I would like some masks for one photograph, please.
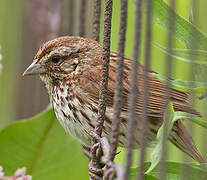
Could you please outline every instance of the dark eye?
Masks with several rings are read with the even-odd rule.
[[[60,61],[62,57],[58,55],[56,55],[52,57],[51,60],[53,63],[57,63],[60,62]]]

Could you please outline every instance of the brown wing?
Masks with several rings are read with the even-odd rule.
[[[156,78],[150,75],[149,76],[149,100],[147,108],[147,112],[148,116],[153,117],[162,117],[165,107],[165,95],[167,87]],[[84,73],[80,79],[80,86],[89,94],[89,98],[93,101],[97,103],[99,98],[99,88],[101,80],[101,65],[95,67]],[[188,99],[188,94],[174,89],[170,89],[170,99],[173,104],[176,111],[182,111],[192,113],[201,116],[199,112],[198,112],[189,104]],[[116,70],[117,64],[116,66],[117,54],[115,53],[111,53],[108,84],[107,102],[107,106],[113,107],[113,101],[114,91],[116,83]],[[130,69],[131,59],[126,57],[125,60],[123,88],[123,100],[122,111],[126,111],[128,107],[128,98],[130,87]],[[143,66],[139,63],[138,72],[138,83],[139,95],[137,101],[137,105],[136,109],[139,114],[142,112],[143,102],[142,97],[144,93],[143,85],[144,81],[143,76],[144,71]]]

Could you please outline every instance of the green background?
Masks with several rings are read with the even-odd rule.
[[[16,115],[17,107],[22,105],[23,101],[19,103],[17,99],[19,88],[19,83],[17,79],[21,76],[20,66],[21,62],[22,45],[22,39],[24,35],[22,31],[23,23],[22,24],[24,1],[22,0],[0,0],[0,42],[2,49],[0,53],[4,56],[2,61],[3,67],[3,71],[0,76],[0,129],[4,127],[7,124],[18,119]],[[125,54],[130,57],[132,56],[133,44],[134,9],[134,4],[133,0],[129,0],[128,9],[128,24],[127,33],[126,50]],[[207,3],[205,0],[196,0],[198,4],[197,9],[194,9],[194,15],[197,20],[196,24],[200,28],[202,32],[207,33],[206,15],[207,15],[206,9]],[[118,42],[119,18],[119,13],[120,5],[118,0],[115,0],[113,6],[112,31],[112,40],[111,49],[116,51]],[[165,74],[166,55],[164,54],[154,47],[152,47],[151,62],[151,68],[156,71],[162,74]],[[173,68],[172,77],[180,79],[190,79],[191,75],[191,65],[177,60],[173,59]],[[206,148],[205,138],[206,130],[195,125],[190,125],[191,131],[193,134],[196,143],[201,153],[206,157]],[[152,36],[152,42],[156,42],[162,45],[167,46],[166,40],[167,34],[165,30],[164,30],[153,21]],[[176,0],[176,12],[186,19],[189,19],[189,14],[192,7],[190,0]],[[168,159],[174,161],[189,160],[187,157],[183,158],[183,153],[178,150],[173,146],[169,145],[168,151],[169,156]],[[205,103],[199,101],[195,101],[195,105],[205,116]],[[143,62],[144,53],[145,33],[144,35],[145,28],[143,23],[142,34],[142,47],[141,62]],[[120,149],[121,153],[117,156],[116,161],[124,163],[124,149]],[[82,158],[83,156],[80,152],[80,146],[78,142],[75,142],[75,144],[72,148],[74,152],[77,151]],[[185,48],[185,46],[178,41],[174,39],[175,47]],[[135,157],[134,166],[137,166],[137,161],[138,157]],[[8,163],[3,163],[6,168],[9,169]],[[79,168],[78,163],[73,163],[75,167]],[[87,177],[87,169],[84,169],[83,172],[86,173],[85,177]],[[65,137],[69,141],[73,141],[69,137]],[[148,149],[148,155],[152,150]],[[139,153],[135,150],[135,156]],[[92,19],[87,22],[92,23]],[[86,159],[83,163],[87,164]],[[91,33],[86,36],[90,37]],[[17,168],[13,167],[12,171]],[[32,55],[28,58],[32,59]],[[0,138],[0,145],[2,142]],[[3,162],[7,161],[5,158]],[[50,142],[55,144],[55,139],[54,142]],[[103,24],[101,26],[103,29]]]

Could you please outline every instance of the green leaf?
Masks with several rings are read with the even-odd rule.
[[[164,47],[158,44],[159,43],[154,43],[154,46],[164,53],[170,55],[172,57],[182,61],[190,63],[203,64],[207,64],[207,51],[201,50],[184,49],[170,49],[170,50],[166,47]]]
[[[194,123],[195,123],[207,129],[207,121],[203,120],[195,115],[185,112],[179,111],[177,111],[174,113],[176,118],[179,119],[187,119],[193,122]]]
[[[131,168],[130,171],[129,178],[130,180],[134,180],[137,179],[137,175],[138,169],[136,168]],[[157,177],[153,175],[147,174],[146,173],[145,178],[147,180],[157,180]],[[147,164],[148,166],[148,163],[144,163]]]
[[[189,11],[190,11],[189,14],[189,21],[190,23],[194,24],[195,20],[193,8],[192,6]]]
[[[151,164],[150,166],[145,173],[145,174],[149,174],[158,164],[160,161],[162,157],[163,142],[164,138],[163,136],[164,134],[164,123],[167,123],[168,126],[166,127],[168,128],[166,136],[169,136],[170,133],[174,123],[176,121],[179,119],[188,119],[197,124],[203,126],[201,127],[207,128],[207,122],[203,120],[195,115],[189,113],[178,111],[175,112],[173,108],[173,104],[171,102],[167,107],[164,113],[164,117],[162,126],[159,129],[157,135],[157,143],[151,154],[150,160]]]
[[[176,39],[180,41],[183,44],[189,49],[194,49],[196,46],[196,49],[203,50],[207,50],[207,36],[202,32],[194,25],[185,19],[174,12],[174,25],[175,31],[174,35]],[[168,31],[168,16],[170,9],[168,5],[162,0],[154,0],[152,1],[153,7],[153,18],[154,22],[167,31]],[[205,65],[197,65],[193,66],[193,74],[195,77],[196,81],[202,82],[206,82],[207,70],[207,66]]]
[[[199,178],[201,180],[205,180],[207,177],[207,171],[205,166],[198,165],[192,164],[181,163],[175,162],[163,162],[166,166],[166,179],[169,180],[177,180],[185,178],[191,180],[197,180],[199,176]],[[152,177],[148,177],[148,179],[160,179],[159,174],[160,176],[160,170],[159,166],[158,166],[149,173],[148,176],[150,175]],[[150,164],[151,163],[147,162],[145,164],[146,169],[149,168]],[[135,169],[132,170],[135,171]],[[188,173],[185,173],[186,172]]]
[[[173,88],[181,91],[186,92],[192,91],[196,93],[202,93],[206,91],[207,86],[207,82],[190,81],[187,81],[179,79],[172,80],[160,74],[156,73],[151,73],[151,75],[155,77],[161,81],[161,82],[166,83],[167,83]]]
[[[168,124],[167,129],[168,127],[167,135],[165,136],[168,136],[173,126],[173,124],[177,119],[176,115],[175,117],[174,115],[174,111],[172,103],[170,103],[167,107],[164,114],[163,123],[161,127],[159,129],[157,135],[157,143],[151,154],[150,160],[151,162],[151,164],[149,168],[145,173],[145,174],[149,174],[158,164],[160,162],[162,155],[163,143],[164,137],[163,139],[164,131],[164,123],[166,123]]]
[[[194,48],[194,44],[193,46],[192,42],[198,42],[197,48],[203,50],[207,50],[207,39],[206,35],[202,32],[194,25],[182,17],[180,16],[173,10],[174,14],[175,20],[174,18],[175,28],[175,32],[174,36],[189,49],[193,49]],[[153,11],[153,18],[154,22],[155,22],[163,28],[163,29],[168,30],[168,15],[170,10],[172,10],[163,0],[154,0],[152,1]]]
[[[177,40],[178,40],[189,49],[194,49],[195,47],[200,50],[207,50],[207,36],[196,27],[196,26],[177,14],[173,9],[174,17],[174,31],[175,31],[174,35]],[[153,0],[152,3],[152,8],[153,22],[154,22],[167,31],[168,31],[168,15],[170,10],[173,10],[162,0]],[[196,81],[202,82],[206,82],[207,70],[207,66],[205,65],[197,65],[193,66],[193,73],[195,77]],[[191,42],[197,42],[196,45]],[[180,83],[183,84],[183,83],[184,82]]]
[[[177,162],[173,162],[167,161],[168,162],[163,162],[167,168],[166,169],[166,179],[169,180],[176,180],[183,179],[185,175],[186,180],[187,179],[192,180],[197,180],[199,176],[199,179],[202,180],[206,180],[207,176],[207,171],[206,167],[202,165],[190,164]],[[160,169],[158,165],[157,167],[152,170],[149,174],[145,174],[145,179],[150,180],[160,179]],[[131,168],[130,173],[130,178],[128,179],[132,180],[136,179],[137,174],[139,170],[138,168]],[[150,162],[145,162],[145,170],[149,169],[150,165]],[[187,173],[184,172],[188,171],[187,172]]]
[[[80,180],[88,178],[88,161],[82,153],[80,144],[76,141],[71,138],[64,130],[56,119],[52,109],[51,108],[38,115],[28,120],[19,121],[12,124],[0,131],[0,165],[2,165],[7,175],[12,175],[17,168],[26,167],[27,169],[27,174],[33,175],[33,180],[46,180],[69,179],[80,179]]]

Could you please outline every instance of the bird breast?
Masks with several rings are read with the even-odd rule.
[[[83,103],[80,99],[76,94],[75,90],[72,90],[72,87],[60,85],[56,86],[54,86],[53,93],[52,97],[50,98],[55,112],[56,116],[60,123],[69,134],[80,141],[81,143],[86,145],[91,143],[91,136],[89,135],[90,129],[91,131],[94,127],[95,122],[94,122],[97,118],[97,114],[93,112],[89,106]]]

